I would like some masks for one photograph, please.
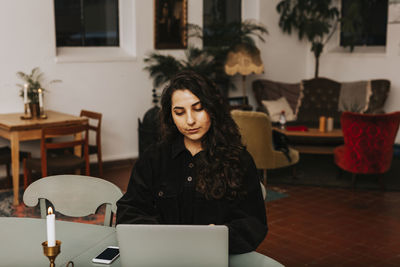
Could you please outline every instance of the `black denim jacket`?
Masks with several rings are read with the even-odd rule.
[[[212,199],[207,199],[201,194],[195,190],[196,178],[196,162],[202,151],[193,157],[184,145],[182,137],[171,144],[162,144],[151,146],[136,163],[133,169],[127,191],[123,197],[117,202],[117,224],[187,224],[204,225],[208,224],[227,225],[229,229],[229,252],[236,254],[254,251],[263,240],[268,231],[265,208],[257,172],[253,159],[248,152],[244,150],[240,158],[245,175],[243,185],[247,193],[245,198],[234,200],[222,199],[218,200]]]

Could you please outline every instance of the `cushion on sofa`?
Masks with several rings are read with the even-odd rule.
[[[304,80],[300,83],[302,84],[300,97],[301,99],[301,104],[297,116],[297,123],[312,127],[318,127],[320,116],[333,117],[335,124],[340,123],[340,116],[341,114],[338,110],[338,105],[340,89],[340,83],[326,78],[316,78],[308,80]]]
[[[364,112],[373,114],[378,113],[384,113],[384,105],[386,101],[390,88],[391,84],[389,80],[383,79],[374,79],[376,80],[371,80],[371,88],[372,94],[370,98],[368,107],[367,111]]]
[[[298,108],[298,103],[300,91],[300,83],[284,83],[267,80],[264,79],[254,80],[252,85],[255,96],[258,106],[262,111],[266,111],[261,101],[264,100],[276,100],[282,97],[285,97],[293,111],[295,115]]]
[[[342,82],[340,92],[339,99],[338,110],[342,112],[345,111],[349,111],[353,112],[364,113],[368,108],[370,98],[372,94],[371,85],[371,81],[356,81],[354,82]]]
[[[282,97],[276,100],[263,100],[262,103],[268,112],[271,121],[274,122],[278,122],[282,111],[285,111],[286,120],[288,121],[292,121],[296,118],[288,102],[285,97]]]

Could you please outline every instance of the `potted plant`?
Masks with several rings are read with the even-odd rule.
[[[224,24],[221,25],[217,24],[211,26],[211,30],[204,32],[200,26],[193,24],[189,25],[189,36],[203,40],[207,39],[214,41],[210,45],[201,49],[191,46],[186,50],[184,59],[178,59],[170,55],[163,55],[159,53],[152,53],[143,60],[148,65],[144,69],[148,71],[153,80],[153,86],[158,87],[167,81],[177,72],[181,70],[190,69],[195,71],[209,78],[218,84],[224,91],[226,96],[229,88],[233,86],[230,82],[230,77],[224,72],[224,66],[228,52],[234,49],[237,44],[244,44],[251,49],[257,47],[252,37],[256,37],[264,42],[263,34],[267,34],[266,28],[260,24],[254,21],[247,20],[243,22]]]
[[[324,46],[329,40],[335,31],[337,23],[339,20],[339,10],[334,6],[332,6],[332,0],[281,0],[276,7],[278,12],[280,15],[279,25],[285,33],[291,34],[293,28],[298,31],[298,35],[299,41],[306,37],[311,43],[311,50],[314,54],[315,58],[315,77],[318,77],[319,63],[319,57],[323,50]]]
[[[216,22],[208,26],[207,32],[197,25],[189,25],[190,32],[190,36],[201,39],[203,42],[207,40],[208,45],[203,48],[204,52],[212,57],[214,60],[212,61],[215,72],[214,81],[224,90],[226,96],[229,88],[234,87],[230,81],[230,77],[225,72],[224,68],[228,53],[235,50],[239,46],[244,46],[251,53],[258,51],[255,41],[255,38],[265,43],[264,35],[269,34],[265,26],[254,20],[246,20],[242,22],[221,23]]]
[[[17,72],[17,76],[24,81],[24,84],[16,84],[20,89],[20,96],[31,105],[30,106],[31,113],[38,112],[34,114],[39,114],[39,90],[43,93],[47,90],[42,86],[43,80],[43,72],[40,71],[39,67],[34,67],[29,75],[21,71]],[[60,82],[60,80],[52,80],[48,83],[51,84],[56,82]],[[27,87],[26,92],[27,95],[25,100],[25,87]]]

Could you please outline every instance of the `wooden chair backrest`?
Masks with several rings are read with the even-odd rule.
[[[83,155],[85,162],[86,175],[89,175],[89,165],[88,142],[88,125],[73,125],[71,126],[66,126],[48,127],[43,129],[41,139],[41,158],[42,176],[45,177],[47,176],[47,154],[48,150],[54,149],[67,148],[74,148],[76,152],[81,150],[76,150],[75,147],[79,146],[83,146]],[[83,134],[82,139],[66,140],[60,140],[56,138],[58,137],[75,136],[79,134]]]
[[[89,130],[95,131],[96,133],[96,144],[98,147],[101,142],[101,131],[102,115],[101,113],[85,110],[81,110],[80,116],[82,117],[86,117],[90,119],[95,120],[97,121],[96,125],[90,123],[90,120],[89,123]]]

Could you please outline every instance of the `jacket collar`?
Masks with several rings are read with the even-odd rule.
[[[172,158],[176,158],[180,153],[186,150],[186,148],[184,144],[184,139],[182,135],[178,136],[180,137],[175,138],[173,142],[172,143]]]

